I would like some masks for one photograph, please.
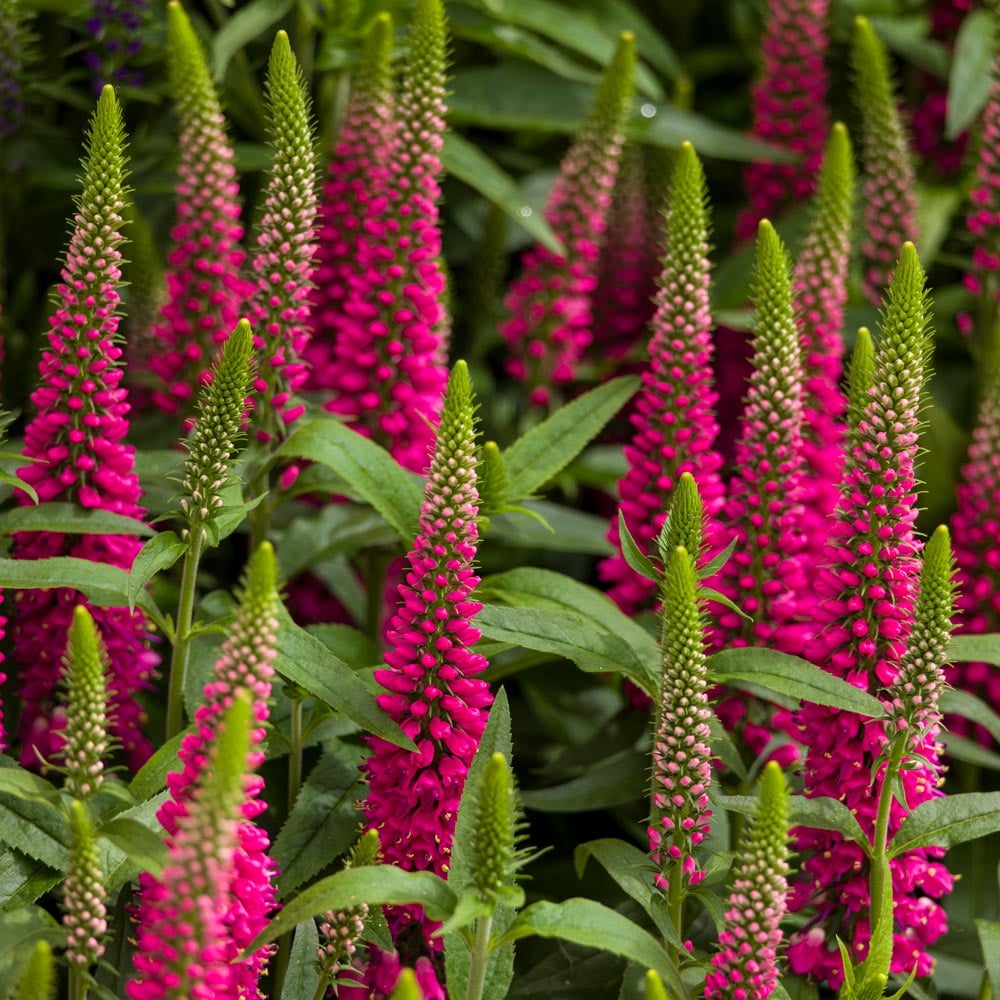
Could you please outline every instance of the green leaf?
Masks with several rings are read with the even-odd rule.
[[[928,846],[938,846],[950,849],[958,844],[1000,831],[1000,792],[955,794],[921,803],[904,820],[889,846],[889,856],[894,857],[912,849]]]
[[[635,681],[647,692],[652,692],[656,685],[656,665],[639,659],[633,649],[620,637],[603,632],[588,618],[568,612],[544,611],[527,608],[504,608],[487,604],[476,618],[476,625],[486,638],[553,654],[570,660],[585,672],[623,673]]]
[[[973,10],[964,18],[956,37],[948,86],[945,138],[950,141],[955,140],[973,121],[986,104],[992,80],[991,66],[994,52],[995,32],[994,16],[990,10]]]
[[[111,893],[127,882],[145,868],[140,851],[135,857],[111,840],[97,840],[100,854],[100,863],[105,875],[105,884]],[[158,838],[165,836],[156,814],[170,794],[166,790],[153,797],[115,816],[114,822],[136,823]]]
[[[167,859],[167,848],[162,836],[134,818],[120,816],[103,825],[96,831],[97,835],[115,845],[132,862],[141,870],[150,872],[155,876],[159,875]]]
[[[949,689],[943,692],[939,700],[939,706],[942,713],[959,715],[968,720],[983,727],[993,736],[994,740],[1000,743],[1000,716],[983,700],[967,691],[956,689]]]
[[[773,650],[754,647],[724,649],[710,657],[708,667],[714,679],[723,683],[751,683],[792,698],[840,709],[875,718],[884,715],[884,709],[878,699],[803,659]]]
[[[48,912],[37,906],[29,906],[8,912],[0,912],[0,941],[4,942],[0,953],[0,997],[11,997],[38,942],[44,940],[54,947],[65,942],[65,932]]]
[[[491,543],[498,541],[506,547],[512,546],[534,550],[571,552],[584,555],[611,556],[614,550],[607,538],[607,519],[547,501],[527,501],[522,506],[533,515],[529,517],[518,513],[503,513],[491,515],[486,540]],[[545,523],[541,523],[537,518],[542,518]]]
[[[350,555],[363,548],[378,546],[394,546],[398,544],[397,533],[378,512],[365,505],[344,502],[329,504],[307,515],[295,516],[276,545],[276,553],[282,577],[289,580],[316,563],[341,554]]]
[[[108,511],[88,509],[73,503],[48,502],[35,506],[14,508],[6,512],[0,520],[0,530],[4,535],[19,531],[41,531],[68,534],[101,534],[151,536],[155,530],[140,520]]]
[[[318,948],[318,933],[315,920],[311,918],[302,922],[296,927],[280,1000],[314,1000],[320,979],[316,956]]]
[[[340,476],[357,495],[381,514],[395,528],[407,549],[412,545],[424,495],[416,479],[396,462],[387,451],[339,421],[326,418],[317,418],[299,426],[277,452],[278,456],[305,458],[325,466]]]
[[[390,865],[372,865],[345,869],[312,885],[285,906],[244,951],[244,957],[279,937],[307,918],[332,910],[343,910],[366,903],[372,906],[418,904],[423,906],[430,920],[446,920],[457,905],[457,900],[445,881],[429,871],[409,872]]]
[[[449,887],[461,900],[474,884],[471,837],[474,825],[474,794],[469,794],[469,789],[477,789],[481,783],[486,765],[494,753],[502,753],[509,763],[512,757],[511,727],[509,706],[505,690],[501,687],[497,692],[479,746],[471,764],[457,817],[448,880]],[[492,950],[489,958],[483,1000],[502,1000],[507,995],[513,975],[514,945],[511,943]],[[445,934],[446,980],[453,983],[467,983],[470,957],[469,946],[460,933]],[[499,904],[494,912],[494,932],[503,932],[513,921],[515,914],[509,907]]]
[[[150,798],[165,787],[167,773],[172,770],[181,770],[178,753],[182,740],[191,730],[187,729],[178,733],[157,748],[131,781],[129,790],[134,799],[140,803]]]
[[[172,567],[187,551],[187,543],[182,540],[172,531],[164,531],[155,535],[149,542],[145,543],[137,555],[128,577],[128,605],[131,610],[143,589],[150,579],[158,573]]]
[[[59,792],[49,781],[11,761],[5,757],[0,768],[0,794],[8,794],[43,806],[47,806],[60,813],[61,798]]]
[[[643,553],[635,541],[627,525],[623,512],[619,509],[618,515],[619,537],[623,557],[632,570],[641,576],[655,583],[659,583],[659,576],[650,558]]]
[[[953,636],[948,649],[947,658],[949,662],[981,662],[1000,667],[1000,632],[981,635],[965,635]]]
[[[8,848],[0,852],[0,910],[13,910],[33,902],[62,880],[62,874],[51,867],[14,849]]]
[[[632,803],[642,798],[647,781],[648,761],[630,747],[596,763],[579,776],[554,787],[523,792],[521,798],[527,808],[546,813],[573,813],[601,809],[607,809]]]
[[[654,900],[660,898],[662,894],[653,884],[655,869],[648,853],[621,839],[607,838],[587,842],[577,846],[574,853],[574,863],[578,877],[582,878],[589,858],[593,857],[624,892],[639,904],[656,925],[661,934],[669,943],[678,948],[683,948],[683,943],[661,908],[654,905]]]
[[[215,35],[211,53],[211,64],[213,76],[216,82],[222,82],[233,57],[284,17],[292,8],[294,0],[250,0],[226,20]]]
[[[508,478],[508,501],[513,503],[529,497],[572,461],[603,428],[631,397],[639,386],[639,376],[623,376],[609,381],[566,404],[540,424],[534,427],[503,452],[503,459]]]
[[[379,646],[371,637],[351,626],[339,624],[308,625],[305,630],[317,638],[330,650],[354,669],[365,669],[380,660]]]
[[[950,732],[941,733],[940,740],[948,756],[956,760],[990,770],[1000,771],[1000,754],[985,747],[976,740],[966,738]]]
[[[445,133],[442,161],[445,171],[465,183],[503,211],[537,241],[556,254],[565,253],[564,248],[541,213],[537,212],[527,203],[513,178],[479,148],[454,131]]]
[[[1000,982],[1000,922],[978,918],[975,921],[977,932],[982,950],[986,969],[995,996]]]
[[[681,981],[677,970],[668,959],[661,942],[619,913],[595,901],[581,898],[572,898],[560,903],[539,902],[526,907],[499,941],[503,942],[536,935],[546,938],[555,938],[592,948],[600,949],[626,958],[644,967],[655,969],[677,996],[686,996],[687,992]]]
[[[65,872],[68,861],[68,849],[70,842],[70,833],[66,819],[59,809],[51,803],[34,798],[24,798],[8,792],[0,794],[0,843],[14,848],[52,868]],[[4,761],[3,768],[7,769],[6,758],[0,758]]]
[[[128,605],[128,573],[121,568],[75,557],[55,557],[46,559],[30,560],[0,559],[0,588],[21,589],[70,589],[80,591],[92,605],[104,607],[124,607]],[[149,595],[142,592],[138,597],[136,604],[145,611],[159,617],[159,612]]]
[[[364,729],[404,749],[415,750],[414,745],[381,709],[351,668],[333,653],[318,639],[293,622],[283,607],[279,613],[279,628],[276,654],[273,664],[276,672],[322,701],[326,705],[350,719]]]
[[[341,745],[325,754],[301,788],[290,813],[274,842],[271,852],[281,873],[277,883],[281,897],[285,897],[314,876],[350,847],[357,835],[358,818],[356,808],[362,797],[357,755]]]

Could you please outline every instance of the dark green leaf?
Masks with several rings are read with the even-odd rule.
[[[260,37],[266,30],[279,21],[291,10],[294,0],[251,0],[231,16],[216,33],[212,46],[211,61],[213,76],[216,82],[221,82],[233,57],[247,45]]]
[[[281,1000],[313,1000],[319,985],[319,971],[316,957],[318,948],[318,933],[315,919],[311,918],[302,922],[296,927],[288,965],[281,993]]]
[[[1000,983],[1000,922],[978,918],[975,921],[977,932],[982,950],[986,969],[995,996],[1000,986],[996,985]]]
[[[898,14],[894,16],[870,17],[870,23],[888,48],[915,65],[926,70],[943,81],[947,78],[950,59],[950,54],[944,45],[927,37],[930,26],[929,19],[924,15],[906,16]]]
[[[679,996],[687,995],[677,970],[668,959],[661,942],[619,913],[595,901],[581,898],[573,898],[560,903],[540,902],[533,904],[523,911],[499,941],[514,940],[535,935],[547,938],[556,938],[619,955],[644,967],[655,969],[667,985]]]
[[[317,638],[330,650],[354,669],[361,669],[369,667],[380,660],[378,645],[369,636],[357,629],[347,625],[332,624],[328,625],[311,625],[306,627],[306,631]]]
[[[945,138],[950,141],[955,140],[973,121],[986,104],[992,80],[991,66],[994,54],[995,25],[993,12],[984,9],[968,12],[960,27],[955,42],[948,87]]]
[[[494,161],[473,144],[455,132],[446,132],[442,156],[442,160],[445,171],[468,185],[500,209],[530,234],[532,238],[557,254],[563,253],[564,249],[541,213],[537,212],[527,204],[514,180]]]
[[[62,880],[62,874],[54,869],[14,849],[6,848],[0,852],[0,910],[12,910],[33,902]]]
[[[361,549],[376,546],[392,546],[398,544],[397,533],[378,512],[365,505],[344,502],[329,504],[308,516],[299,516],[294,519],[281,537],[276,552],[282,575],[285,579],[290,579],[320,561],[342,554],[352,554]]]
[[[515,503],[530,496],[570,463],[605,426],[633,395],[639,384],[638,376],[623,376],[607,382],[564,405],[542,423],[533,428],[503,452],[503,458],[508,478],[508,500]]]
[[[292,621],[287,612],[282,607],[279,617],[280,624],[274,667],[278,674],[296,684],[369,732],[373,733],[394,744],[411,750],[416,748],[380,708],[351,668],[334,654],[321,642]]]
[[[632,3],[625,0],[603,0],[600,13],[594,12],[616,35],[625,30],[630,30],[635,34],[638,53],[655,68],[671,79],[677,80],[686,76],[684,69],[677,54],[662,34],[657,31],[650,20]]]
[[[649,557],[643,553],[635,541],[627,525],[623,512],[619,509],[618,515],[619,537],[623,557],[634,572],[654,583],[659,583],[659,576]]]
[[[598,516],[546,501],[527,501],[522,506],[544,520],[544,525],[535,518],[513,513],[491,514],[489,531],[486,536],[488,542],[498,541],[503,545],[543,551],[565,551],[587,555],[610,556],[614,551],[607,539],[607,520]]]
[[[152,577],[174,565],[187,552],[187,543],[183,541],[172,531],[163,531],[144,544],[135,559],[128,577],[128,596],[130,609],[134,608],[137,599],[145,586]]]
[[[2,533],[7,534],[17,531],[41,531],[68,534],[101,534],[151,536],[155,531],[143,521],[109,511],[88,509],[73,503],[47,502],[37,506],[19,507],[5,512],[0,522]]]
[[[141,854],[133,856],[110,840],[99,840],[98,844],[100,865],[105,874],[105,883],[109,891],[113,891],[135,877],[145,866]],[[114,821],[139,824],[158,838],[165,836],[156,814],[170,794],[166,790],[151,798],[117,815]]]
[[[921,803],[905,819],[889,845],[889,856],[894,857],[912,849],[928,846],[950,847],[1000,831],[1000,792],[954,794]]]
[[[249,954],[286,933],[303,920],[330,910],[344,910],[365,903],[372,905],[420,904],[431,920],[446,920],[458,902],[445,881],[428,871],[411,872],[389,865],[373,865],[345,869],[311,886],[286,905],[246,949],[244,954]]]
[[[314,876],[350,847],[357,835],[358,819],[355,805],[364,796],[359,792],[360,777],[357,755],[339,746],[336,751],[328,751],[313,770],[301,788],[291,811],[273,844],[272,853],[280,872],[278,886],[281,897],[285,897]]]
[[[151,872],[155,876],[159,875],[167,859],[167,849],[162,836],[137,820],[122,815],[101,826],[97,832],[99,837],[109,841],[121,850],[124,855],[142,870]]]
[[[327,418],[317,418],[298,427],[278,451],[278,455],[305,458],[325,466],[340,476],[359,497],[378,511],[396,530],[407,548],[412,544],[423,499],[423,493],[416,479],[396,462],[387,451],[339,421]]]
[[[182,740],[190,730],[184,730],[159,746],[132,780],[129,789],[135,800],[140,803],[150,798],[165,787],[167,773],[172,770],[181,770],[178,753]]]
[[[68,851],[70,836],[67,822],[61,812],[52,804],[8,794],[0,794],[0,844],[15,848],[27,855],[55,869],[65,871],[68,861]]]
[[[600,809],[607,809],[632,803],[642,798],[646,786],[648,762],[633,750],[629,749],[613,755],[595,764],[578,777],[555,787],[522,792],[522,798],[525,806],[536,811],[554,813],[572,813]]]
[[[976,740],[966,738],[950,732],[941,733],[940,739],[948,756],[956,760],[990,770],[1000,771],[1000,754],[983,746]]]
[[[885,713],[878,699],[803,659],[773,650],[753,647],[723,649],[709,659],[709,669],[714,679],[723,683],[751,683],[792,698],[832,707],[870,717],[879,717]]]
[[[567,612],[543,611],[527,608],[504,608],[487,604],[477,617],[476,624],[485,637],[513,645],[550,653],[569,659],[586,672],[625,673],[648,692],[654,691],[657,664],[642,661],[633,649],[620,637],[603,632],[587,618]]]

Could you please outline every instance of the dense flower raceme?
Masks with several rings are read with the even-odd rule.
[[[142,81],[142,73],[130,65],[142,48],[141,26],[146,8],[146,0],[91,0],[86,26],[93,40],[84,53],[84,59],[93,76],[94,85],[98,92],[105,84],[138,86]]]
[[[856,18],[852,49],[852,63],[856,82],[857,102],[861,117],[863,174],[862,201],[864,208],[864,224],[861,244],[863,289],[872,303],[877,305],[903,243],[917,239],[917,186],[909,139],[900,114],[888,56],[884,46],[866,19]]]
[[[448,321],[445,305],[446,283],[441,258],[439,199],[445,104],[446,28],[441,0],[419,0],[414,11],[409,60],[398,96],[393,97],[388,61],[392,38],[389,17],[376,19],[365,55],[364,69],[335,153],[323,199],[316,303],[317,347],[312,355],[314,387],[333,392],[326,409],[353,419],[353,427],[387,447],[401,464],[415,473],[426,470],[446,379]],[[328,357],[325,370],[318,367]]]
[[[852,367],[851,426],[841,505],[831,526],[830,569],[816,581],[822,597],[815,616],[822,631],[806,650],[809,659],[875,695],[881,695],[897,678],[913,618],[919,544],[914,532],[916,493],[914,469],[918,437],[918,414],[929,353],[926,329],[928,311],[923,273],[912,244],[905,244],[890,287],[875,360]],[[799,829],[796,848],[803,858],[801,877],[794,883],[789,908],[813,911],[805,927],[792,936],[787,954],[793,971],[812,974],[836,987],[843,981],[842,959],[827,932],[835,929],[857,958],[864,958],[871,932],[868,923],[869,889],[861,848],[830,831]],[[807,796],[833,796],[848,805],[869,838],[873,833],[880,782],[870,777],[888,745],[884,723],[806,703],[797,714],[800,739],[808,746],[804,772]],[[933,849],[908,851],[890,862],[895,896],[892,971],[926,976],[933,964],[927,949],[946,929],[946,915],[935,899],[950,891],[953,879]],[[936,796],[939,772],[932,755],[930,762],[918,762],[901,774],[909,808]],[[890,815],[890,836],[898,828],[906,811],[897,802]]]
[[[826,147],[811,223],[793,273],[793,288],[802,355],[803,383],[803,413],[802,444],[807,480],[802,498],[806,545],[817,560],[821,559],[825,520],[837,506],[842,471],[845,398],[841,388],[843,341],[841,334],[845,306],[855,179],[851,145],[845,126],[835,122]]]
[[[240,224],[239,186],[233,161],[233,149],[225,131],[225,122],[211,78],[204,51],[178,0],[170,0],[168,6],[168,65],[180,123],[178,178],[176,186],[176,223],[171,232],[172,245],[167,257],[167,300],[154,331],[161,348],[150,355],[148,363],[155,382],[150,401],[163,412],[188,416],[199,380],[215,352],[216,346],[226,339],[254,291],[254,285],[239,274],[245,256],[239,242],[244,232]]]
[[[1000,463],[1000,333],[993,330],[981,365],[980,402],[966,463],[962,468],[957,489],[957,507],[951,521],[956,558],[959,568],[959,631],[971,633],[1000,632]],[[1000,669],[984,663],[963,664],[951,667],[948,678],[955,687],[982,696],[995,710],[1000,711]],[[950,728],[962,727],[962,721],[949,719]]]
[[[758,800],[758,815],[742,844],[736,862],[736,874],[725,917],[726,925],[719,936],[719,951],[711,958],[712,969],[706,977],[705,1000],[765,1000],[774,990],[778,977],[777,951],[782,939],[780,925],[786,906],[788,863],[788,792],[785,776],[776,762],[770,762],[764,770]]]
[[[168,857],[159,879],[146,878],[136,931],[135,976],[125,987],[130,1000],[258,1000],[257,978],[247,981],[244,975],[254,961],[231,966],[230,961],[240,949],[234,948],[232,929],[224,919],[235,887],[248,894],[259,888],[252,882],[240,886],[234,878],[238,869],[240,817],[247,805],[247,762],[254,731],[253,693],[241,687],[214,722],[210,739],[199,753],[184,810],[178,816],[173,834],[168,838]]]
[[[233,961],[263,928],[276,904],[275,864],[268,854],[268,834],[254,823],[267,806],[261,796],[263,780],[252,773],[264,758],[259,748],[268,716],[277,629],[276,565],[270,544],[264,543],[251,558],[241,605],[195,715],[195,728],[184,736],[178,755],[182,769],[166,775],[170,796],[157,813],[172,851],[181,851],[181,842],[190,835],[190,820],[197,810],[195,803],[201,779],[218,738],[221,721],[233,700],[244,693],[250,696],[252,712],[249,754],[244,756],[242,795],[227,864],[217,875],[217,892],[211,904],[213,962],[218,964],[219,987],[230,991],[209,994],[221,998],[241,997],[251,1000],[257,996],[258,980],[272,950],[266,945],[241,963]],[[156,928],[173,888],[145,874],[138,917],[141,961],[136,962],[145,983],[166,983],[162,957],[169,942],[158,938]],[[147,1000],[160,995],[134,988],[132,1000]]]
[[[69,867],[64,885],[64,914],[63,925],[67,934],[65,961],[72,966],[87,969],[100,959],[105,951],[104,939],[107,929],[107,893],[100,864],[97,844],[85,807],[77,800],[71,802],[70,825],[72,839],[69,855]]]
[[[368,826],[379,832],[384,861],[412,870],[447,871],[460,797],[471,761],[481,736],[492,697],[487,683],[477,677],[486,667],[486,659],[470,650],[480,635],[470,622],[482,607],[471,598],[478,581],[473,566],[478,538],[475,439],[472,391],[465,363],[459,362],[451,374],[416,540],[409,556],[409,572],[399,588],[399,604],[388,629],[387,667],[376,671],[376,679],[389,692],[379,696],[379,703],[417,746],[416,752],[404,750],[378,737],[370,737],[372,752],[365,765],[370,789],[365,806]],[[440,950],[440,940],[428,940],[435,925],[422,920],[419,907],[406,907],[389,922],[398,943],[407,926],[421,920],[430,946]]]
[[[761,71],[751,90],[753,113],[752,135],[800,155],[792,163],[752,163],[745,169],[745,184],[751,205],[737,220],[736,237],[739,242],[752,238],[761,219],[773,216],[806,199],[814,190],[829,126],[826,105],[828,78],[825,62],[828,40],[829,0],[767,0],[761,44]]]
[[[691,145],[685,143],[679,152],[672,179],[666,218],[666,238],[647,364],[631,420],[636,432],[624,451],[629,469],[619,484],[622,515],[635,541],[648,554],[666,518],[667,503],[683,472],[694,474],[710,519],[722,505],[721,459],[712,447],[718,430],[713,409],[711,319],[709,308],[708,215],[705,181],[701,165]],[[657,586],[631,569],[621,554],[617,517],[612,523],[608,536],[619,552],[600,563],[600,576],[610,585],[608,595],[628,614],[653,609]]]
[[[34,460],[18,472],[43,501],[62,501],[141,518],[139,481],[134,471],[134,449],[126,444],[128,403],[122,381],[121,349],[117,344],[124,172],[124,136],[120,109],[110,86],[101,95],[91,126],[82,195],[58,290],[58,303],[39,368],[42,381],[31,397],[36,412],[25,432],[24,457]],[[73,609],[82,599],[74,590],[23,590],[17,594],[13,639],[14,654],[22,666],[20,693],[23,700],[19,735],[24,763],[35,764],[39,753],[48,758],[58,750],[63,717],[54,697]],[[144,716],[135,696],[148,682],[160,659],[149,649],[146,622],[141,612],[120,607],[91,609],[109,653],[113,733],[119,738],[132,767],[139,767],[151,753],[151,744],[142,731]],[[131,535],[63,535],[51,532],[23,532],[15,536],[14,557],[21,559],[72,556],[129,569],[142,543]],[[17,491],[18,503],[29,506],[35,501],[24,492]]]
[[[591,115],[562,162],[544,214],[565,249],[561,254],[538,244],[527,251],[522,259],[522,272],[511,287],[504,302],[509,315],[500,329],[513,355],[507,366],[508,373],[530,385],[532,403],[547,406],[553,386],[564,385],[575,378],[577,365],[584,358],[592,339],[592,312],[600,249],[607,225],[624,138],[625,117],[631,103],[635,57],[633,34],[623,33],[614,57],[604,73]]]
[[[317,178],[308,100],[301,74],[285,33],[279,31],[272,50],[266,84],[266,92],[274,157],[252,261],[258,291],[253,303],[254,346],[260,354],[255,385],[259,401],[253,417],[258,436],[266,440],[302,415],[305,406],[291,397],[305,382],[306,368],[301,360],[308,337],[309,305],[307,299],[311,285]]]

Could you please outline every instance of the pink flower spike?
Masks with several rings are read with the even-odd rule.
[[[25,432],[24,458],[35,460],[17,472],[43,502],[66,502],[139,519],[145,513],[139,506],[141,491],[134,469],[134,449],[124,443],[128,430],[128,395],[122,384],[122,350],[117,342],[125,168],[122,113],[110,85],[104,89],[91,122],[82,194],[58,289],[58,302],[39,368],[42,381],[31,397],[36,412]],[[20,691],[23,704],[20,721],[21,760],[26,765],[37,765],[39,756],[50,759],[60,750],[64,716],[55,699],[62,656],[75,605],[87,603],[75,590],[21,590],[17,592],[12,638],[16,661],[22,665]],[[153,750],[142,729],[146,717],[135,696],[149,684],[160,658],[151,651],[145,615],[122,607],[89,609],[108,650],[113,733],[121,742],[130,766],[138,770]],[[42,531],[17,533],[12,554],[19,560],[70,556],[129,570],[142,542],[131,535],[69,535]],[[33,505],[33,499],[20,490],[15,493],[21,506]]]

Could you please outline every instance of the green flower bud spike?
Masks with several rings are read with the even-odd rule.
[[[424,995],[418,984],[414,971],[407,968],[400,972],[396,985],[389,1000],[424,1000]]]
[[[703,537],[704,506],[696,481],[690,472],[685,472],[681,476],[674,491],[666,521],[665,520],[658,542],[660,553],[672,553],[677,547],[682,546],[697,560],[701,552]]]
[[[243,318],[226,342],[213,366],[211,382],[202,390],[197,421],[187,448],[188,452],[183,483],[185,494],[179,504],[187,517],[189,526],[185,531],[204,541],[208,534],[208,527],[223,504],[222,493],[230,478],[230,460],[240,433],[250,383],[253,340],[249,322]]]
[[[36,945],[13,994],[13,1000],[51,1000],[55,993],[55,976],[53,958],[50,944],[45,940],[39,940]]]
[[[105,950],[104,939],[107,929],[106,892],[95,839],[85,805],[74,800],[71,804],[70,823],[72,840],[69,857],[69,867],[64,884],[64,914],[63,925],[67,932],[66,959],[70,969],[71,983],[76,982],[77,992],[71,987],[71,996],[79,996],[80,977],[103,956]]]
[[[706,978],[705,1000],[740,1000],[745,997],[767,997],[774,990],[778,979],[777,951],[782,939],[780,924],[785,911],[785,898],[787,894],[789,814],[787,782],[779,764],[772,760],[765,767],[759,791],[757,816],[744,838],[737,856],[733,886],[725,918],[726,926],[719,938],[719,950],[712,959],[712,969]]]
[[[67,687],[66,726],[64,732],[63,766],[66,772],[66,789],[75,800],[84,801],[96,794],[103,781],[104,761],[109,745],[107,730],[107,682],[108,666],[107,655],[90,613],[84,606],[76,606],[70,627],[64,665]]]
[[[858,332],[848,371],[848,444],[852,446],[858,443],[858,429],[869,403],[872,389],[875,383],[874,346],[869,328],[861,327]]]
[[[862,154],[865,170],[862,186],[865,226],[861,249],[863,261],[863,284],[865,292],[874,305],[879,305],[893,265],[903,244],[917,239],[916,177],[909,141],[898,110],[899,103],[886,49],[866,18],[858,17],[855,21],[852,58],[858,104],[862,123]]]
[[[644,1000],[669,1000],[668,994],[661,978],[655,970],[648,969],[644,981],[645,988],[644,995]]]
[[[476,889],[484,900],[494,899],[501,895],[522,894],[512,886],[519,860],[517,846],[519,823],[516,793],[509,766],[503,754],[495,752],[486,765],[479,791],[473,840],[474,855],[472,865],[473,876]]]

